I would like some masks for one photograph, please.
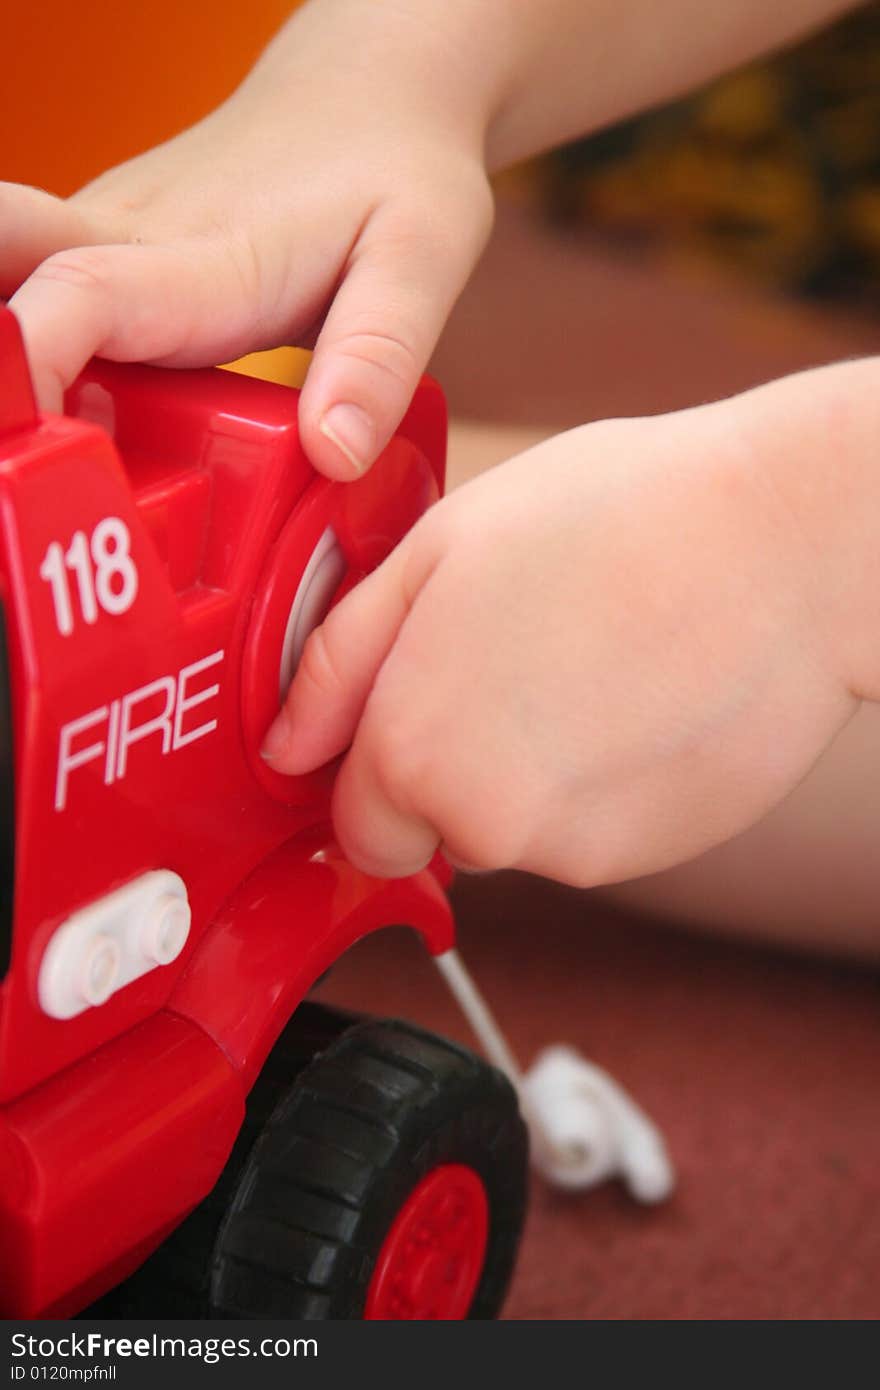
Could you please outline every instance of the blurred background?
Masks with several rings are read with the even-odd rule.
[[[681,1175],[678,1194],[663,1209],[643,1212],[612,1186],[583,1198],[563,1198],[536,1185],[523,1254],[507,1310],[512,1318],[873,1318],[880,1314],[880,1169],[876,1079],[880,1029],[876,972],[847,959],[837,945],[837,922],[855,911],[846,898],[846,854],[877,860],[869,818],[840,803],[838,842],[792,840],[784,819],[769,817],[760,834],[771,869],[756,888],[748,870],[755,847],[748,834],[704,858],[702,874],[651,882],[611,902],[514,875],[461,879],[455,891],[462,947],[525,1061],[547,1040],[571,1041],[630,1087],[666,1132]],[[544,434],[604,415],[650,413],[714,398],[789,371],[880,347],[880,4],[870,4],[798,48],[732,75],[690,98],[512,171],[498,180],[499,212],[492,243],[445,331],[433,362],[455,416],[450,454],[451,485]],[[3,14],[4,75],[0,90],[0,175],[66,194],[103,169],[173,134],[223,100],[291,9],[290,0],[125,0],[83,0],[77,7],[45,0]],[[338,1003],[401,1014],[466,1040],[468,1033],[426,961],[408,940],[383,935],[352,952],[322,989]],[[817,777],[794,794],[807,827],[814,806],[836,805],[836,789]],[[793,925],[810,932],[827,959],[793,956],[780,949]],[[760,923],[760,947],[742,937],[743,915]],[[873,907],[860,925],[877,942]]]
[[[214,0],[84,0],[75,6],[59,0],[5,6],[3,17],[4,74],[0,90],[0,179],[33,184],[62,195],[69,194],[107,168],[166,139],[205,115],[235,88],[279,25],[297,7],[289,0]]]
[[[677,105],[638,118],[559,152],[534,169],[534,189],[555,219],[567,225],[594,225],[632,246],[649,245],[671,257],[711,263],[791,291],[878,300],[880,274],[880,7],[873,3],[790,51],[732,74]]]

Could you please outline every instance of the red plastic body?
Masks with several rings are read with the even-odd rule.
[[[0,1313],[6,1317],[67,1316],[122,1278],[213,1187],[237,1134],[246,1095],[277,1035],[317,977],[355,940],[386,924],[409,923],[437,953],[454,937],[441,866],[401,882],[372,880],[350,868],[333,844],[328,815],[329,770],[294,779],[276,775],[259,757],[260,743],[279,700],[279,643],[291,602],[317,539],[331,526],[347,563],[343,589],[379,562],[443,488],[446,410],[438,386],[425,379],[395,439],[362,482],[337,486],[315,476],[297,440],[297,391],[220,371],[175,372],[93,363],[70,393],[65,417],[36,416],[13,318],[0,307],[0,590],[5,620],[14,787],[14,891],[3,885],[11,954],[0,989]],[[193,922],[183,951],[72,1018],[51,1017],[41,1005],[39,980],[47,945],[70,915],[155,868],[174,871],[185,883]]]

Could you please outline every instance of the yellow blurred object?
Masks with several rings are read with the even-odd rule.
[[[55,0],[9,0],[3,7],[3,76],[0,85],[0,179],[33,184],[65,196],[107,168],[166,139],[200,119],[234,91],[274,32],[296,7],[295,0],[258,0],[246,5],[237,0],[83,0],[77,4]]]
[[[273,350],[257,352],[245,356],[232,363],[225,364],[225,369],[269,381],[297,388],[302,387],[313,354],[305,349],[290,347],[283,347]]]
[[[695,126],[710,136],[741,143],[749,142],[775,132],[784,117],[784,96],[772,73],[762,68],[755,67],[742,70],[730,77],[719,80],[705,95],[696,116]]]
[[[844,206],[842,216],[848,231],[855,244],[876,256],[880,256],[880,184],[860,189],[852,195]]]

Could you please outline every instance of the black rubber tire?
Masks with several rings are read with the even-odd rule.
[[[264,1078],[255,1086],[249,1107],[247,1153],[242,1162],[243,1137],[214,1192],[127,1284],[119,1316],[324,1319],[360,1319],[379,1249],[396,1214],[415,1185],[439,1164],[463,1163],[480,1175],[488,1198],[490,1224],[486,1258],[468,1318],[492,1318],[500,1311],[513,1268],[526,1205],[528,1142],[513,1089],[504,1076],[468,1051],[401,1021],[360,1021],[334,1038],[303,1070],[267,1116]]]

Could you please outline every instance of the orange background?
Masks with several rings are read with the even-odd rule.
[[[0,75],[0,179],[30,183],[66,195],[106,168],[178,132],[218,104],[237,85],[273,33],[295,7],[294,0],[85,0],[78,2],[7,0],[2,12],[2,71]]]

